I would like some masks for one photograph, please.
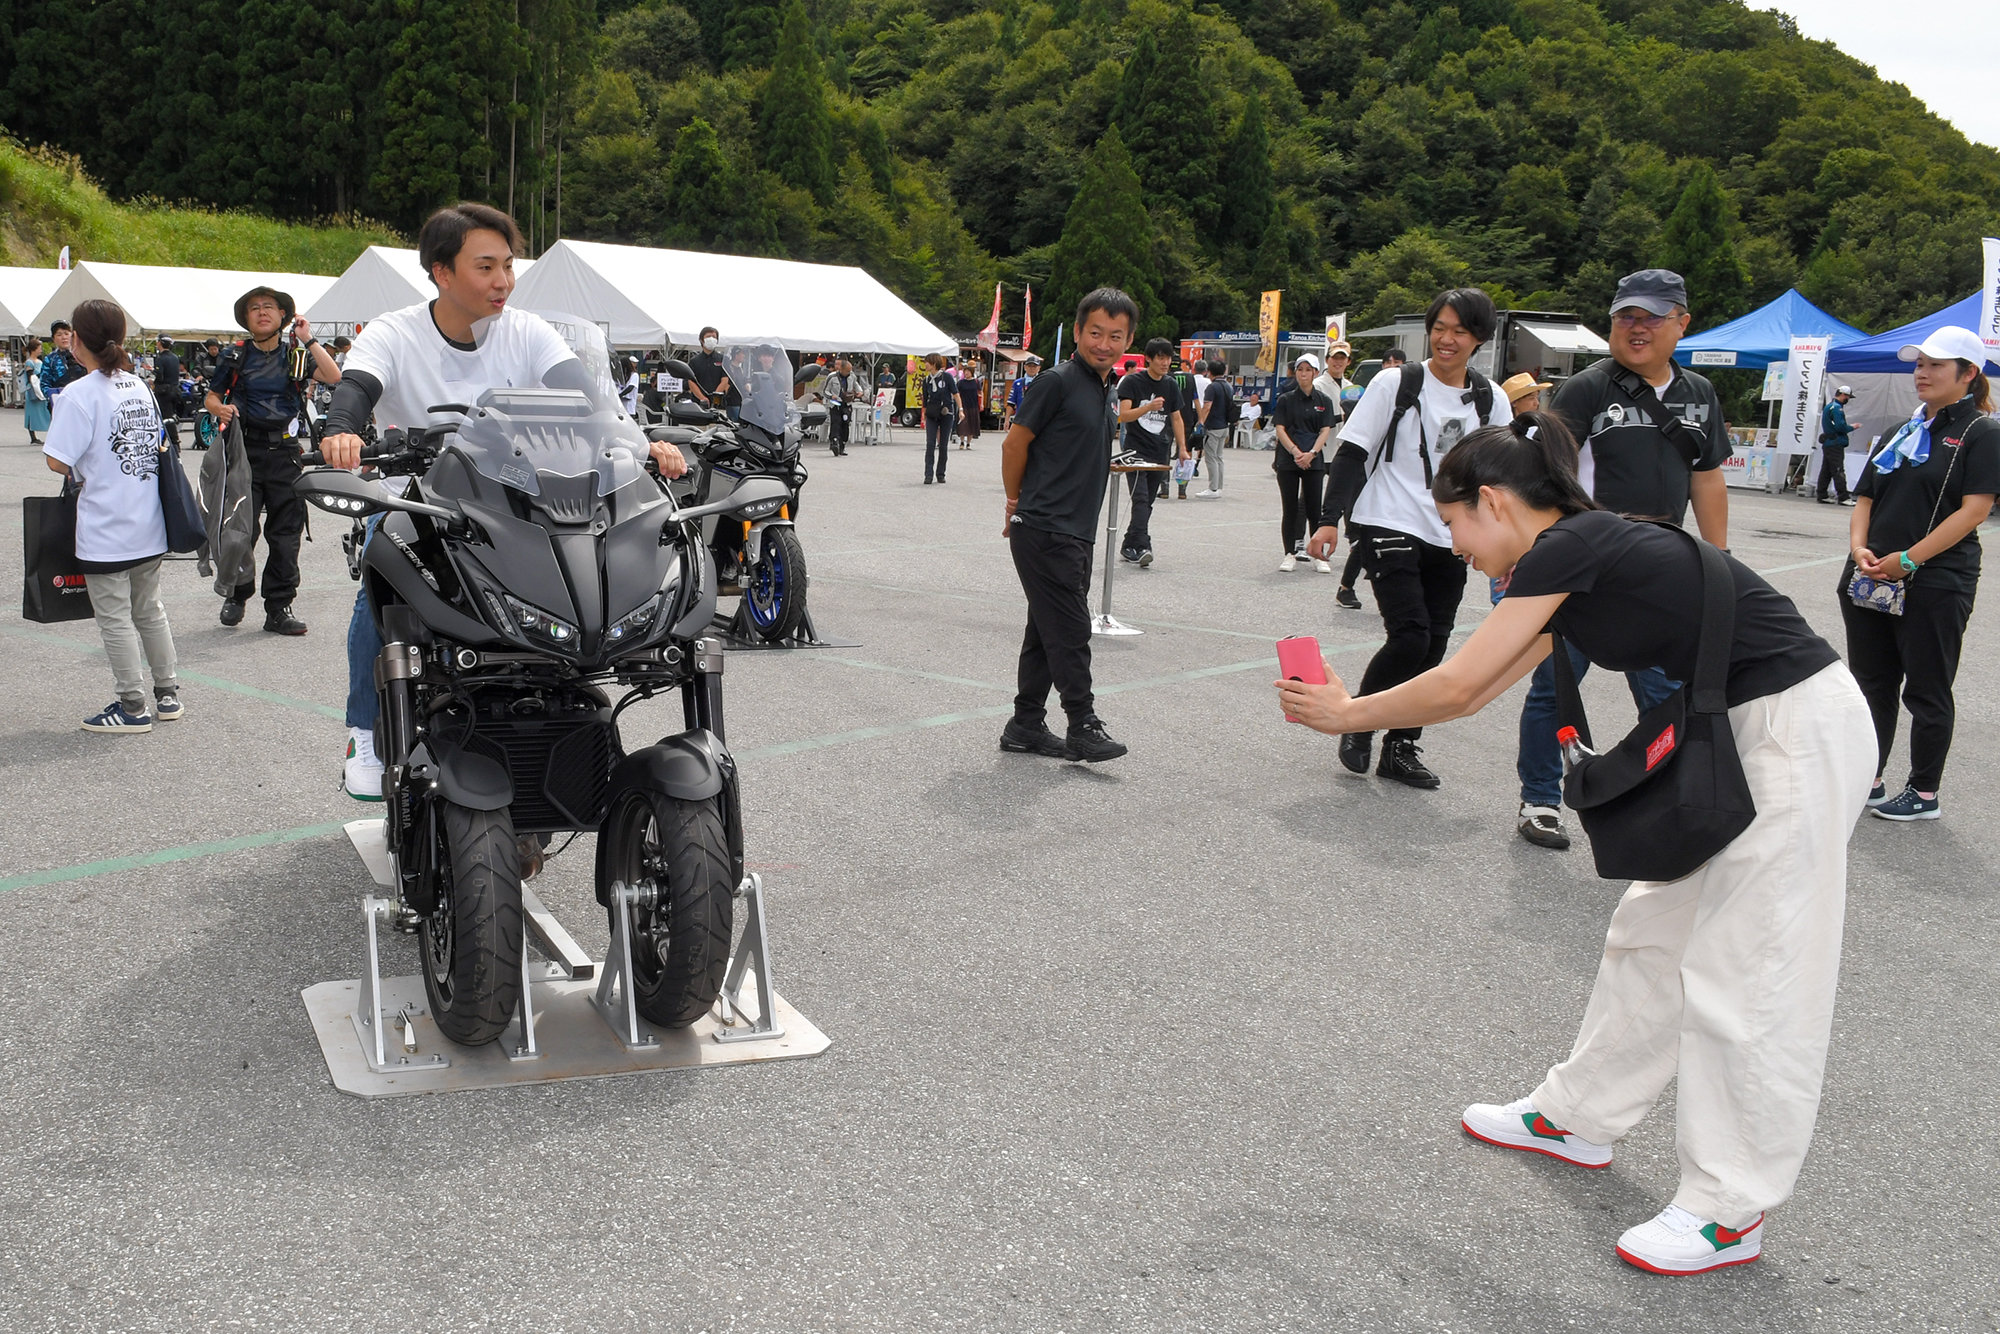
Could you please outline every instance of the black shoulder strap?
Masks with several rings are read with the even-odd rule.
[[[1423,386],[1424,369],[1421,362],[1407,362],[1401,367],[1394,409],[1386,431],[1376,447],[1369,469],[1371,476],[1382,464],[1393,460],[1397,433],[1400,422],[1407,412],[1419,405]],[[1420,449],[1423,443],[1422,438],[1421,415],[1419,415]]]
[[[1699,463],[1706,449],[1706,442],[1662,404],[1652,386],[1629,368],[1618,366],[1612,373],[1613,382],[1630,398],[1653,418],[1656,426],[1686,458],[1691,466]]]
[[[1467,368],[1475,408],[1481,425],[1491,424],[1491,415],[1495,399],[1494,385],[1491,380],[1475,369]]]

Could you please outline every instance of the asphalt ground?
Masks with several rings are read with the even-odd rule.
[[[1278,572],[1277,500],[1263,455],[1233,452],[1225,500],[1160,504],[1152,569],[1120,572],[1116,610],[1147,633],[1094,645],[1101,714],[1132,754],[1094,768],[998,752],[1024,610],[1001,531],[996,435],[953,455],[946,486],[921,487],[921,442],[906,432],[838,460],[814,450],[802,521],[818,627],[862,647],[730,657],[729,734],[743,765],[750,859],[766,873],[778,986],[835,1044],[812,1061],[368,1103],[332,1089],[298,993],[360,971],[363,870],[337,825],[366,811],[338,793],[348,582],[333,521],[305,549],[304,640],[218,626],[216,597],[188,564],[167,579],[189,714],[143,738],[77,730],[111,695],[95,627],[0,620],[0,1046],[8,1132],[0,1143],[0,1329],[13,1330],[403,1329],[710,1330],[1994,1330],[1996,1196],[1995,625],[1983,605],[1968,636],[1943,821],[1902,827],[1865,819],[1853,842],[1844,974],[1818,1135],[1793,1202],[1772,1214],[1761,1263],[1684,1281],[1641,1274],[1613,1256],[1619,1231],[1656,1213],[1675,1188],[1671,1095],[1600,1173],[1473,1143],[1457,1127],[1465,1103],[1519,1097],[1570,1047],[1619,887],[1595,879],[1586,850],[1539,851],[1514,835],[1517,691],[1424,739],[1443,789],[1424,794],[1345,774],[1328,739],[1284,723],[1272,698],[1276,636],[1314,633],[1351,681],[1380,635],[1375,613],[1336,610],[1331,576]],[[1732,545],[1840,643],[1834,586],[1848,511],[1733,492]],[[0,418],[0,575],[19,576],[19,494],[55,489],[12,412]],[[603,947],[584,838],[535,883],[588,946]],[[1601,732],[1631,713],[1621,682],[1586,682]],[[678,728],[669,702],[627,713],[628,745]],[[413,944],[393,938],[388,971],[416,972]],[[1475,578],[1461,630],[1485,612]]]

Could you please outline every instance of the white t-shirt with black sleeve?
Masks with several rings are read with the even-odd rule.
[[[512,307],[473,324],[474,341],[468,344],[449,341],[437,326],[428,301],[392,312],[367,323],[349,351],[345,373],[365,372],[382,386],[383,392],[374,409],[375,422],[381,429],[422,427],[433,423],[432,408],[448,404],[469,405],[487,389],[539,387],[550,369],[577,356],[545,319]]]
[[[55,400],[43,450],[48,457],[67,465],[80,485],[74,555],[81,561],[105,571],[128,568],[166,553],[167,539],[159,495],[161,421],[152,389],[135,374],[93,372],[69,384]]]
[[[1479,426],[1509,421],[1514,413],[1506,397],[1495,385],[1489,417],[1482,422],[1475,405],[1469,377],[1466,388],[1453,388],[1434,377],[1426,360],[1420,402],[1399,421],[1393,456],[1377,463],[1378,449],[1393,417],[1401,370],[1386,369],[1374,376],[1339,432],[1340,440],[1368,451],[1367,479],[1350,515],[1352,522],[1404,533],[1436,546],[1451,547],[1451,538],[1437,511],[1425,479],[1422,449],[1427,446],[1433,473],[1450,449]]]

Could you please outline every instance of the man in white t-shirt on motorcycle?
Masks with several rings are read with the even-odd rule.
[[[332,401],[320,449],[327,465],[351,469],[359,466],[363,430],[372,415],[382,428],[417,428],[433,424],[432,406],[469,403],[490,388],[539,387],[579,390],[598,400],[602,394],[589,371],[547,320],[507,305],[515,285],[514,260],[521,248],[520,232],[506,213],[479,203],[458,203],[435,212],[418,235],[419,260],[439,292],[435,299],[387,314],[367,324],[353,343]],[[358,800],[381,800],[382,767],[372,739],[379,705],[372,672],[382,644],[364,589],[357,598],[348,633],[349,689],[345,716],[349,731],[344,789]],[[649,449],[664,476],[680,477],[688,466],[674,445],[656,441]]]

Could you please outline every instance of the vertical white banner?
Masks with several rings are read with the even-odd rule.
[[[1983,297],[1980,316],[1974,329],[1986,343],[1990,356],[2000,356],[2000,239],[1983,237]]]
[[[1818,446],[1820,397],[1824,376],[1824,366],[1830,335],[1793,337],[1784,381],[1786,394],[1777,432],[1777,447],[1780,453],[1791,455],[1810,455]]]

